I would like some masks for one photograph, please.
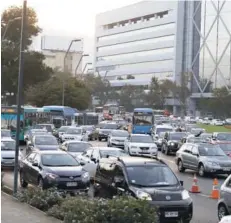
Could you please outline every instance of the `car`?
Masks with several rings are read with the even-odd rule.
[[[153,129],[153,134],[156,140],[157,139],[159,138],[159,134],[163,132],[165,133],[166,132],[170,132],[174,130],[174,129],[171,125],[167,125],[165,124],[163,125],[156,125]]]
[[[55,137],[58,137],[56,138],[61,139],[61,137],[67,130],[68,128],[69,130],[70,126],[62,126],[58,129],[56,131],[55,129],[53,133]]]
[[[231,174],[224,182],[221,186],[220,191],[220,197],[218,201],[217,208],[218,214],[218,218],[219,220],[223,220],[224,217],[228,215],[231,215]]]
[[[41,134],[46,134],[48,133],[46,129],[31,129],[27,131],[24,135],[24,141],[26,142],[31,141],[34,135],[37,134],[37,135],[39,134],[43,135]]]
[[[218,119],[214,119],[211,121],[211,125],[219,126],[223,126],[224,124],[224,122],[222,120]]]
[[[88,141],[88,135],[87,137],[86,132],[83,128],[77,127],[69,127],[66,131],[66,132],[61,135],[61,141],[62,143],[68,140],[68,141],[71,140]]]
[[[161,134],[160,132],[158,138],[154,138],[154,142],[157,146],[159,152],[160,151],[162,147],[165,134],[165,132],[161,132]]]
[[[199,137],[205,141],[210,142],[212,137],[212,134],[210,133],[202,133],[202,135],[201,133]]]
[[[77,158],[80,162],[85,163],[84,167],[89,173],[91,178],[94,178],[95,176],[96,169],[100,160],[104,158],[114,157],[129,156],[128,154],[124,152],[125,151],[119,148],[109,147],[93,147],[88,149],[79,156]]]
[[[176,153],[178,151],[180,144],[181,140],[188,135],[184,132],[166,132],[163,140],[162,145],[161,151],[167,155],[171,153],[172,152]]]
[[[231,157],[231,141],[229,142],[230,141],[225,141],[223,142],[217,142],[213,143],[215,144],[219,146],[220,146],[221,149],[225,152],[227,156]]]
[[[160,220],[160,222],[178,222],[181,220],[188,223],[191,221],[193,214],[193,202],[188,192],[183,187],[183,182],[178,180],[178,179],[169,166],[164,162],[158,159],[154,159],[143,157],[120,157],[117,159],[103,159],[99,161],[99,166],[97,169],[95,179],[91,181],[89,192],[89,197],[97,197],[112,198],[115,196],[131,196],[138,199],[147,200],[150,204],[158,209]]]
[[[88,140],[91,141],[92,140],[96,140],[98,136],[97,131],[96,133],[96,129],[94,125],[84,125],[86,126],[81,126],[81,128],[83,128],[86,132],[88,136]]]
[[[87,192],[89,186],[90,178],[88,172],[84,170],[80,163],[69,154],[63,151],[35,151],[30,154],[24,159],[20,163],[20,167],[19,171],[20,175],[20,183],[21,187],[26,188],[30,184],[37,186],[43,189],[47,189],[53,187],[57,188],[58,191],[63,192]]]
[[[107,144],[108,147],[115,147],[124,148],[124,143],[126,139],[129,135],[129,133],[127,131],[123,130],[113,130],[109,135],[108,137]]]
[[[119,129],[120,125],[119,125],[116,123],[106,123],[108,124],[104,124],[99,130],[98,135],[98,140],[101,141],[104,139],[107,140],[108,136],[111,132],[113,130]]]
[[[186,169],[190,169],[198,172],[198,174],[202,177],[206,175],[207,174],[230,174],[231,172],[231,160],[223,151],[218,145],[214,145],[210,143],[186,143],[181,146],[181,148],[177,151],[176,155],[176,159],[175,160],[178,167],[179,172],[184,172]]]
[[[47,131],[48,132],[53,133],[53,131],[55,128],[54,124],[38,124],[34,127],[40,129],[46,129]]]
[[[12,139],[8,137],[9,138],[2,138],[1,141],[1,167],[14,167],[15,161],[15,152],[16,144],[15,140]]]
[[[124,150],[131,155],[137,155],[148,154],[153,156],[157,156],[158,154],[158,150],[157,146],[154,142],[152,136],[143,134],[130,134],[124,143]]]
[[[212,141],[231,141],[231,132],[213,132],[212,137]]]
[[[57,139],[52,135],[37,135],[33,136],[32,140],[28,142],[28,147],[26,149],[26,154],[28,154],[33,151],[36,150],[59,150],[59,145]]]
[[[86,150],[92,147],[92,145],[88,142],[73,140],[69,140],[71,141],[65,141],[61,146],[61,150],[65,151],[72,155],[72,156],[77,157],[80,155]]]
[[[1,129],[1,138],[11,138],[11,131],[7,129]]]

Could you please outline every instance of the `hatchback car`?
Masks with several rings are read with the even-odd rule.
[[[218,202],[218,219],[221,220],[224,216],[231,215],[231,174],[225,181],[222,185],[220,191],[220,198]]]
[[[87,141],[88,141],[88,135],[87,137],[86,132],[83,128],[73,127],[69,127],[66,131],[66,132],[62,134],[61,138],[61,142],[69,141],[70,140]]]
[[[186,170],[184,169],[189,169],[194,170],[198,172],[200,176],[203,176],[207,174],[230,174],[231,172],[231,160],[223,151],[218,145],[214,145],[209,143],[185,143],[176,154],[176,163],[180,172],[184,172]]]
[[[183,187],[183,182],[180,182],[171,169],[162,160],[138,157],[121,157],[116,160],[114,159],[102,159],[99,163],[99,168],[97,168],[95,179],[91,183],[89,190],[89,196],[93,197],[96,196],[108,198],[112,198],[119,195],[126,196],[130,195],[138,199],[147,199],[151,204],[159,209],[160,223],[175,222],[180,222],[188,223],[191,221],[193,213],[193,203],[188,192]]]
[[[52,187],[56,187],[58,191],[69,192],[87,192],[89,185],[90,180],[88,172],[86,172],[76,159],[75,159],[69,154],[63,151],[39,151],[33,152],[20,162],[20,183],[22,187],[26,187],[30,184],[41,187],[43,189],[51,188]]]
[[[1,141],[1,167],[14,167],[15,161],[15,151],[16,145],[15,140],[14,140],[10,138],[2,138]]]

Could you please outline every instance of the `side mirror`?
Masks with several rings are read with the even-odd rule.
[[[180,181],[181,186],[184,186],[184,181]]]
[[[91,161],[92,161],[96,163],[96,158],[93,158],[92,156]]]
[[[85,165],[85,162],[84,161],[80,161],[80,165],[83,166]]]
[[[34,162],[33,164],[32,162],[32,166],[38,167],[39,166],[38,162]]]

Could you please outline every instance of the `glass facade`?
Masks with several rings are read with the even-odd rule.
[[[201,37],[200,44],[199,67],[199,75],[198,80],[200,87],[203,92],[211,92],[215,88],[226,86],[227,88],[231,89],[231,1],[221,0],[219,1],[215,0],[207,1],[203,0],[198,11],[200,12],[201,16],[201,27],[196,27],[199,28],[200,33],[197,31]],[[203,44],[203,38],[205,42]]]
[[[146,28],[130,31],[116,34],[110,35],[99,37],[98,38],[98,42],[100,42],[106,40],[110,40],[120,38],[127,37],[135,35],[143,34],[148,33],[169,29],[175,28],[175,23],[171,23],[162,25],[156,26],[154,26]]]
[[[121,49],[127,47],[139,46],[140,45],[149,44],[158,43],[164,41],[173,41],[174,39],[174,35],[168,35],[170,36],[165,36],[156,38],[148,39],[137,41],[125,43],[118,44],[109,46],[99,47],[97,49],[98,52],[103,52],[111,50]]]

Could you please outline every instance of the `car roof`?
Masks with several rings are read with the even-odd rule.
[[[15,140],[9,137],[2,137],[1,140],[1,142],[16,141]]]
[[[43,154],[69,154],[67,152],[59,150],[46,150],[48,151],[44,150],[38,150],[40,151],[36,151],[36,153]]]
[[[73,140],[69,140],[64,142],[68,144],[72,143],[76,143],[87,144],[91,144],[87,141]]]
[[[55,138],[56,137],[51,134],[43,135],[44,134],[40,135],[35,135],[32,137],[51,137]]]
[[[160,160],[156,159],[149,158],[145,157],[136,157],[126,156],[124,157],[119,157],[119,161],[122,161],[123,162],[125,166],[136,166],[147,164],[147,163],[157,165],[155,164],[162,165],[166,165],[165,163]]]

